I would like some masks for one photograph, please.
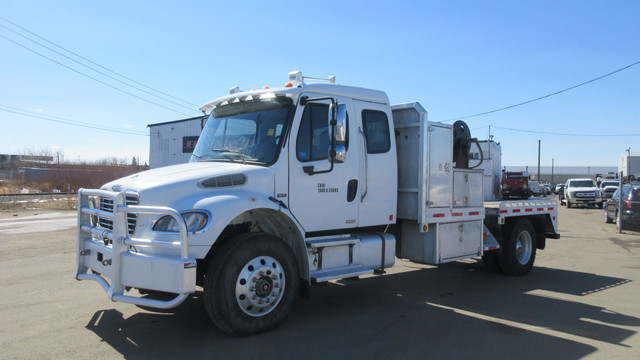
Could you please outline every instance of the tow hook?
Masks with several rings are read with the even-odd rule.
[[[112,259],[106,259],[102,261],[102,265],[105,266],[110,266],[112,262]]]

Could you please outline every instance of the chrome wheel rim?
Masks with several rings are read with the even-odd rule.
[[[526,265],[531,257],[532,251],[532,239],[530,233],[526,231],[522,231],[518,236],[516,243],[516,257],[518,261],[521,265]]]
[[[286,280],[282,265],[275,259],[268,256],[261,256],[253,259],[246,264],[241,271],[236,281],[235,292],[237,302],[242,311],[248,315],[256,317],[263,316],[272,311],[278,304],[283,297]]]

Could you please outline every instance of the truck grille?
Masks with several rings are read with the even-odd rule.
[[[112,199],[104,197],[100,197],[99,208],[100,210],[112,213],[114,212],[114,203]],[[135,229],[137,218],[137,214],[133,213],[127,213],[127,220],[128,234],[132,235]],[[98,220],[100,227],[110,230],[113,230],[113,222],[111,219],[99,217]],[[134,195],[128,195],[124,198],[127,205],[138,205],[139,201],[138,197]]]
[[[595,198],[595,193],[591,192],[579,192],[575,194],[576,198]]]

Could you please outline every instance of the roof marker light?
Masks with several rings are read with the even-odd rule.
[[[235,86],[231,88],[230,87],[229,92],[230,94],[234,94],[240,92],[241,92],[239,86]]]

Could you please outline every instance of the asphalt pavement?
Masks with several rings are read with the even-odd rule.
[[[75,211],[25,211],[0,213],[0,359],[176,359],[546,359],[640,359],[640,233],[617,233],[615,224],[605,224],[601,209],[561,209],[559,215],[560,239],[547,239],[547,249],[539,251],[533,271],[525,277],[512,277],[486,271],[479,260],[466,260],[436,267],[399,260],[384,276],[375,275],[313,287],[310,300],[299,299],[284,325],[274,331],[249,337],[233,338],[218,331],[208,319],[202,303],[201,293],[197,293],[175,310],[159,311],[109,301],[97,282],[75,281]]]

